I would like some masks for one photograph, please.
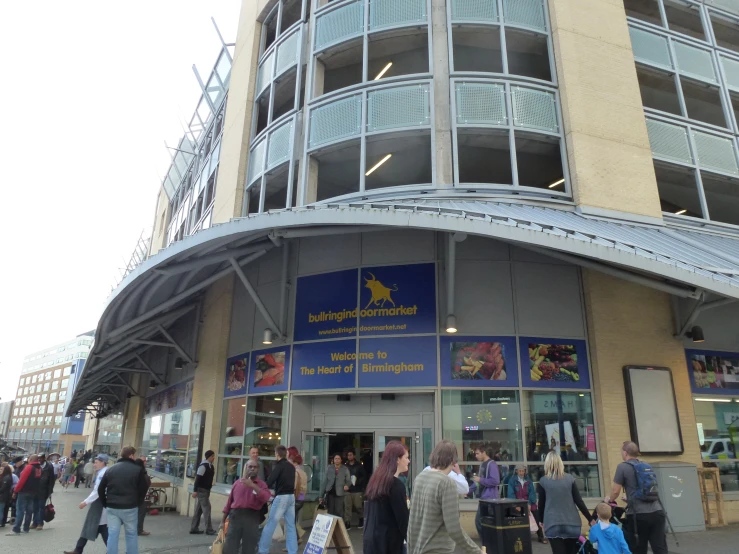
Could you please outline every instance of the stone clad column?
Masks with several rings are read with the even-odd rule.
[[[688,371],[682,342],[674,337],[674,321],[669,294],[645,287],[589,270],[583,270],[583,281],[594,397],[593,402],[596,417],[598,445],[602,471],[601,482],[609,491],[616,467],[621,461],[620,449],[623,442],[631,439],[622,367],[629,365],[641,365],[669,367],[672,373],[685,452],[680,456],[644,457],[647,461],[664,460],[689,462],[698,465],[702,464]]]
[[[559,85],[569,169],[575,202],[585,211],[609,210],[662,219],[650,147],[625,13],[622,0],[548,0],[556,66]]]

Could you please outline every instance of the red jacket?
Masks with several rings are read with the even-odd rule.
[[[38,462],[31,462],[22,471],[15,489],[15,494],[37,494],[42,474],[42,470]]]

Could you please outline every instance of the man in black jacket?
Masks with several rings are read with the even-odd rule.
[[[274,490],[274,499],[270,509],[267,521],[263,529],[258,549],[258,554],[269,554],[275,529],[281,519],[284,519],[287,554],[297,554],[298,545],[295,523],[295,480],[296,470],[292,463],[287,460],[287,448],[280,444],[276,449],[276,457],[277,461],[267,481],[267,487]]]
[[[52,463],[47,462],[45,453],[40,453],[38,456],[40,467],[42,471],[38,489],[34,503],[33,522],[30,528],[41,531],[44,527],[44,512],[47,500],[51,497],[56,479]]]
[[[346,453],[347,459],[346,465],[350,472],[351,484],[349,490],[344,497],[344,519],[347,529],[351,529],[353,510],[356,510],[359,518],[359,528],[363,528],[364,520],[363,508],[364,500],[364,493],[366,482],[366,473],[361,462],[357,460],[353,451],[350,451]]]
[[[205,452],[204,459],[198,467],[193,487],[192,497],[197,499],[195,510],[191,524],[190,534],[203,534],[198,528],[201,516],[204,518],[206,529],[205,533],[209,535],[217,534],[212,525],[210,495],[215,473],[213,463],[215,456],[214,451],[210,450]]]
[[[122,524],[125,529],[126,554],[138,554],[138,508],[145,498],[148,488],[145,469],[135,463],[134,459],[136,451],[133,447],[127,446],[122,449],[120,458],[115,465],[106,471],[98,486],[98,493],[101,503],[105,507],[108,520],[108,537],[107,550],[108,554],[118,554],[118,543]]]

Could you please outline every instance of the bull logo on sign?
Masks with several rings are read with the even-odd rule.
[[[393,285],[392,289],[385,286],[379,281],[376,278],[373,274],[368,272],[372,279],[364,278],[366,282],[365,287],[371,291],[371,298],[365,309],[374,304],[376,306],[384,307],[385,303],[390,302],[394,308],[395,304],[391,297],[391,293],[398,291],[397,285]]]

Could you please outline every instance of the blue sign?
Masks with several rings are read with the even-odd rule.
[[[356,339],[313,343],[296,344],[293,348],[291,383],[291,390],[303,390],[349,388],[355,388],[356,364]]]
[[[518,385],[518,366],[516,342],[514,337],[502,337],[442,336],[440,340],[440,352],[441,382],[442,386],[474,387],[478,388],[485,387],[496,388]]]
[[[437,341],[435,336],[423,337],[360,339],[358,367],[360,387],[380,387],[384,388],[397,387],[409,387],[436,386],[438,381],[437,364]]]
[[[739,394],[739,353],[685,349],[692,391],[698,394],[713,394],[720,395],[725,394],[734,395]]]
[[[359,324],[360,335],[387,335],[437,333],[436,305],[435,263],[422,264],[361,268]]]
[[[586,389],[590,387],[587,346],[585,340],[540,338],[536,337],[519,337],[519,349],[521,360],[521,380],[523,386],[528,387]]]
[[[290,346],[282,346],[274,348],[252,352],[250,365],[249,390],[249,394],[257,394],[263,392],[286,391],[288,387],[287,370],[289,366],[290,356]]]
[[[357,316],[357,285],[358,273],[356,269],[302,277],[298,279],[297,286],[295,316],[294,341],[300,341],[342,338],[356,335]]]
[[[237,396],[242,396],[246,395],[249,354],[245,353],[228,359],[225,378],[224,393],[225,398]]]

